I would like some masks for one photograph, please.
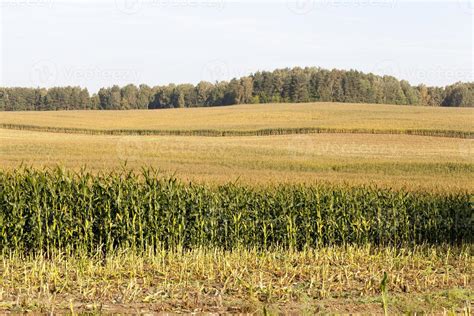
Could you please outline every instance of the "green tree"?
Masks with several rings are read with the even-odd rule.
[[[212,90],[214,87],[212,83],[205,81],[200,81],[196,86],[196,95],[197,101],[196,99],[196,104],[200,106],[208,106],[210,102],[210,97]]]
[[[130,84],[122,88],[121,89],[120,94],[121,92],[120,108],[123,109],[137,109],[139,108],[138,97],[139,90],[138,89],[135,85],[131,84]]]

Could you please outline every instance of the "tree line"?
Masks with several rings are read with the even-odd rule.
[[[87,89],[79,87],[30,88],[0,88],[0,110],[7,111],[38,110],[69,110],[88,109],[111,110],[198,107],[230,105],[247,103],[322,102],[372,103],[383,104],[468,107],[474,106],[474,82],[466,83],[458,83],[444,87],[428,87],[424,85],[413,86],[404,80],[399,80],[391,76],[381,76],[363,73],[355,70],[329,70],[312,67],[301,68],[297,67],[266,71],[260,71],[244,77],[214,83],[202,81],[197,84],[173,84],[151,87],[145,84],[137,86],[130,84],[123,87],[115,86],[100,89],[97,93],[90,95]]]

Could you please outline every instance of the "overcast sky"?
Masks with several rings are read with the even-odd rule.
[[[414,84],[445,85],[460,81],[473,81],[473,28],[474,6],[472,1],[459,0],[440,2],[412,2],[400,0],[318,0],[244,2],[221,0],[124,0],[95,2],[89,1],[76,2],[52,0],[5,0],[0,4],[1,16],[1,56],[0,86],[56,86],[75,85],[86,86],[92,93],[104,86],[145,83],[149,85],[222,80],[226,80],[260,70],[299,66],[317,66],[325,68],[353,69],[380,74],[390,74]]]

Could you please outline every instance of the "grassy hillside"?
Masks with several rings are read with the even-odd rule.
[[[374,183],[395,187],[405,186],[414,187],[472,189],[474,141],[470,137],[473,131],[471,120],[474,109],[411,107],[407,106],[314,103],[300,104],[245,105],[213,108],[177,109],[149,111],[69,111],[47,112],[3,112],[0,117],[0,124],[30,125],[54,130],[58,133],[39,131],[0,129],[0,160],[4,168],[15,168],[22,163],[39,167],[59,164],[75,169],[85,166],[93,170],[112,170],[127,164],[128,168],[138,169],[143,166],[152,166],[166,173],[176,173],[180,178],[210,182],[240,181],[254,183],[327,181],[331,182]],[[376,134],[357,134],[349,133],[269,135],[265,137],[242,136],[212,137],[156,135],[102,135],[102,131],[156,130],[185,131],[200,129],[242,132],[263,129],[278,131],[284,128],[295,129],[316,127],[348,130],[352,128],[369,129]],[[413,129],[443,132],[458,131],[464,138],[425,137],[410,135],[376,135],[388,129],[396,130]],[[60,132],[72,128],[99,130],[99,135],[83,135]]]

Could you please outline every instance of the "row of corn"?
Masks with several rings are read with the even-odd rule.
[[[282,248],[301,249],[307,247],[354,244],[395,245],[473,242],[473,212],[469,194],[465,192],[450,193],[430,192],[414,192],[365,186],[358,187],[339,185],[284,185],[255,187],[232,183],[212,186],[182,182],[173,178],[162,177],[152,170],[144,170],[140,173],[122,172],[95,174],[84,171],[73,173],[60,168],[44,170],[21,168],[15,171],[0,171],[0,251],[18,250],[28,252],[70,249],[92,252],[100,249],[106,253],[125,248],[139,250],[181,248],[214,247],[231,250],[240,247],[263,249]]]

